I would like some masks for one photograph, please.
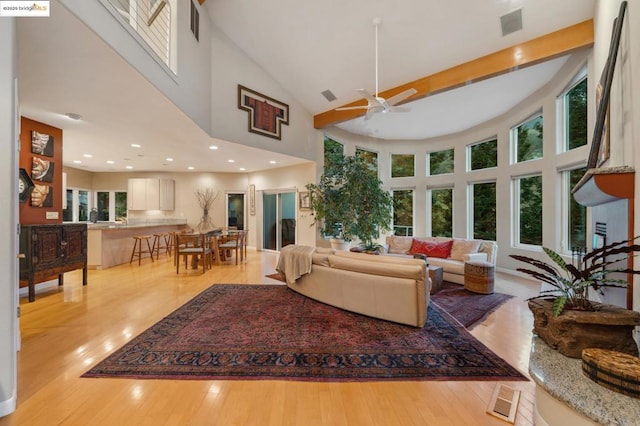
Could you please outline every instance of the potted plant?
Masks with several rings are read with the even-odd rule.
[[[546,247],[542,249],[553,263],[549,263],[528,257],[517,255],[509,256],[537,268],[535,269],[517,268],[517,270],[548,284],[551,288],[543,289],[538,296],[528,299],[529,306],[534,316],[534,332],[551,347],[569,357],[580,357],[583,349],[588,347],[609,349],[637,355],[638,351],[637,345],[632,336],[632,332],[635,326],[640,325],[640,313],[612,305],[595,302],[590,299],[590,290],[597,291],[604,287],[626,287],[627,281],[611,274],[639,274],[638,270],[615,266],[626,260],[619,255],[629,255],[640,250],[640,245],[633,244],[633,240],[612,243],[584,254],[575,265],[565,262],[561,255]]]
[[[373,241],[378,238],[381,231],[389,231],[392,219],[392,199],[389,193],[382,188],[382,183],[371,166],[357,155],[337,158],[325,171],[317,184],[309,184],[305,187],[311,192],[311,207],[315,215],[315,223],[321,223],[321,232],[323,236],[331,236],[349,241],[355,237],[359,238],[362,250],[377,251],[380,246]]]

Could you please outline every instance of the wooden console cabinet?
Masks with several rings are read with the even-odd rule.
[[[87,285],[87,224],[53,224],[49,225],[22,225],[20,233],[20,252],[22,256],[20,260],[20,287],[29,286],[29,302],[35,301],[35,284],[52,279],[57,275],[59,285],[63,285],[63,276],[64,272],[82,268],[83,272],[83,285]]]

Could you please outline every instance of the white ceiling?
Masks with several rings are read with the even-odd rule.
[[[446,2],[434,0],[403,0],[397,3],[386,0],[264,0],[207,0],[204,5],[215,24],[234,42],[289,91],[291,95],[311,113],[316,114],[358,99],[355,89],[362,88],[374,93],[374,35],[373,18],[379,17],[383,20],[379,30],[380,91],[414,80],[594,17],[595,0],[459,0]],[[74,17],[58,5],[49,19],[21,19],[18,24],[20,56],[20,98],[22,115],[62,128],[65,136],[64,165],[95,171],[125,171],[125,165],[133,166],[133,171],[184,171],[191,165],[198,171],[240,172],[242,166],[247,172],[298,163],[304,160],[250,148],[227,141],[213,140]],[[547,82],[567,59],[558,59],[412,102],[410,113],[379,115],[365,123],[362,118],[339,124],[345,130],[386,139],[419,139],[457,132],[503,113]],[[501,35],[500,16],[522,7],[523,29],[505,37]],[[83,114],[83,121],[73,121],[63,116],[66,111]],[[329,88],[339,99],[330,103],[320,93]],[[142,148],[132,149],[130,143],[140,143]],[[215,151],[207,149],[212,143],[220,148]]]

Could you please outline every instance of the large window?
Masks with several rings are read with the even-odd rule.
[[[434,152],[429,153],[427,162],[429,166],[427,173],[429,175],[449,174],[454,173],[454,149],[450,149],[446,150]]]
[[[413,236],[413,190],[393,190],[393,227],[394,235],[407,236]]]
[[[586,221],[586,207],[576,202],[571,191],[586,172],[586,168],[581,168],[564,172],[564,195],[566,202],[562,204],[566,206],[565,211],[567,215],[567,232],[566,239],[568,252],[575,248],[586,248],[586,234],[587,230]]]
[[[473,230],[473,239],[479,239],[496,241],[496,182],[487,182],[485,183],[476,183],[471,185],[472,198]]]
[[[517,236],[517,243],[521,244],[536,245],[542,245],[542,225],[543,221],[542,212],[542,175],[535,175],[537,176],[521,177],[514,180],[516,193],[514,199],[518,216],[516,222],[518,225]]]
[[[391,154],[391,178],[404,177],[411,177],[415,176],[414,154]]]
[[[562,102],[564,133],[564,150],[570,150],[587,144],[587,78],[585,77],[568,90],[561,98]]]
[[[83,222],[89,220],[90,193],[88,190],[78,189],[67,189],[66,197],[67,204],[66,209],[63,209],[63,221]]]
[[[376,152],[368,151],[363,149],[357,148],[356,151],[356,157],[362,158],[366,163],[370,165],[373,170],[375,170],[376,176],[378,175],[378,155]]]
[[[431,236],[453,237],[453,188],[443,188],[441,189],[431,189]]]
[[[469,159],[469,170],[476,170],[497,167],[497,138],[470,146],[468,151]]]
[[[96,194],[96,206],[98,213],[98,221],[114,221],[120,218],[126,218],[127,214],[127,193],[119,191],[98,191]]]
[[[543,154],[543,120],[542,115],[538,115],[533,118],[511,129],[511,139],[513,152],[515,152],[515,163],[518,163],[535,159],[542,158]]]

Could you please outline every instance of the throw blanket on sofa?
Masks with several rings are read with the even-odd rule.
[[[285,279],[288,284],[292,284],[300,277],[311,272],[312,256],[315,251],[315,247],[291,244],[286,246],[281,249],[278,263],[276,269]]]

